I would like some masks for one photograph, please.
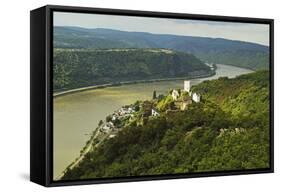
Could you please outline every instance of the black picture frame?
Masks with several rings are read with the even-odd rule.
[[[274,124],[274,50],[274,19],[253,18],[206,15],[175,13],[126,10],[65,6],[47,5],[46,6],[30,11],[30,62],[31,66],[30,97],[30,179],[31,181],[44,186],[60,186],[90,184],[141,181],[167,179],[191,178],[200,177],[221,176],[247,174],[270,173],[274,173],[274,132],[273,128]],[[73,181],[53,181],[52,177],[53,167],[53,126],[52,128],[53,116],[52,69],[53,41],[53,11],[89,13],[130,16],[137,16],[161,18],[170,18],[200,20],[237,22],[244,23],[270,24],[270,168],[241,171],[221,171],[214,172],[181,174],[173,175],[149,176],[143,176],[123,177],[111,179],[71,180]]]

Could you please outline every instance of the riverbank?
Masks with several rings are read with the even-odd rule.
[[[258,69],[254,69],[249,67],[236,65],[234,64],[215,64],[218,65],[225,65],[234,67],[241,68],[253,71],[254,73],[254,71],[258,71]]]
[[[152,93],[156,90],[158,95],[161,94],[167,94],[167,90],[174,88],[179,89],[183,87],[183,80],[174,80],[172,81],[167,81],[147,83],[148,84],[142,83],[112,87],[101,89],[85,91],[54,99],[54,178],[58,177],[76,158],[80,156],[80,150],[84,147],[90,136],[87,136],[98,126],[100,119],[104,119],[109,114],[119,108],[129,103],[133,103],[138,100],[148,100],[152,98]],[[227,77],[232,78],[244,74],[251,73],[251,71],[241,68],[224,65],[217,65],[216,75],[207,78],[191,79],[192,85],[196,85],[203,81],[217,79],[220,77]],[[67,140],[65,138],[67,132]]]
[[[79,88],[69,90],[65,91],[58,92],[53,94],[54,99],[55,98],[57,97],[66,95],[79,92],[96,89],[99,89],[109,87],[119,86],[132,84],[145,83],[149,83],[165,81],[182,80],[188,80],[200,78],[207,78],[216,75],[215,69],[214,71],[213,71],[209,74],[199,75],[191,77],[186,77],[188,76],[182,77],[168,78],[154,79],[144,80],[140,80],[126,81],[115,83],[110,83],[98,85],[90,86]]]

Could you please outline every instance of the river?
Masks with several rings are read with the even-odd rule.
[[[54,139],[54,163],[53,161],[54,169],[54,178],[58,176],[74,159],[78,157],[81,150],[90,136],[89,134],[97,127],[99,120],[104,120],[106,116],[110,114],[115,110],[124,105],[133,103],[137,100],[142,100],[151,99],[153,91],[156,90],[157,94],[167,94],[167,91],[174,88],[183,88],[183,80],[174,80],[172,81],[166,81],[147,83],[132,84],[84,91],[57,97],[54,100]],[[219,77],[225,76],[232,78],[238,75],[244,74],[252,72],[251,70],[227,65],[217,64],[216,75],[211,77],[195,79],[191,80],[192,85],[195,85],[205,80],[216,79]]]

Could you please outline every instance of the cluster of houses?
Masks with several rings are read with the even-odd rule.
[[[133,117],[133,113],[136,111],[132,108],[134,107],[129,106],[126,106],[122,107],[118,110],[114,112],[112,116],[112,120],[115,121],[116,119],[120,119],[126,117]]]
[[[103,132],[107,132],[111,129],[114,129],[115,127],[113,123],[114,122],[109,121],[111,122],[106,122],[101,125],[101,129],[99,129]]]
[[[200,94],[191,91],[191,82],[186,80],[184,82],[184,86],[183,90],[179,90],[173,89],[171,93],[171,96],[173,100],[174,105],[173,109],[169,109],[169,110],[165,112],[171,112],[181,110],[183,111],[188,109],[188,105],[192,104],[192,102],[196,102],[196,103],[200,102],[201,98]],[[107,118],[106,122],[102,123],[102,125],[100,125],[100,131],[104,133],[109,133],[109,132],[113,133],[118,131],[118,122],[122,121],[125,118],[133,119],[134,117],[134,113],[136,112],[135,108],[131,105],[127,105],[129,106],[124,106],[117,110],[110,116]],[[142,115],[142,119],[145,121],[150,117],[156,117],[160,116],[160,112],[155,108],[155,103],[152,101],[144,101],[141,106],[143,111]],[[116,135],[111,133],[110,138],[115,136]]]
[[[116,136],[116,134],[114,134],[118,131],[118,127],[116,124],[117,121],[126,118],[132,118],[134,117],[133,113],[136,111],[130,106],[123,106],[112,114],[113,115],[108,117],[110,118],[108,119],[101,125],[100,126],[100,132],[104,133],[108,133],[110,130],[112,134],[108,136],[110,137],[108,138],[112,138]]]

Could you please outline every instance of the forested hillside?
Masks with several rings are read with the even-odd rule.
[[[203,75],[203,76],[210,75],[214,73],[208,66],[191,54],[165,49],[54,49],[53,69],[54,75],[54,89],[57,90],[76,88],[92,85],[96,85],[108,83],[117,83],[122,81],[145,80],[161,78],[184,77],[193,77]]]
[[[142,124],[138,123],[143,116],[144,109],[140,108],[135,112],[136,121],[131,121],[123,124],[122,130],[114,137],[106,140],[87,154],[77,167],[67,170],[62,180],[131,176],[186,173],[216,171],[269,168],[269,71],[261,71],[253,73],[240,76],[234,79],[222,78],[217,80],[207,81],[193,87],[193,91],[201,94],[202,98],[199,103],[193,103],[189,105],[187,110],[168,112],[174,104],[170,95],[158,97],[151,100],[153,106],[159,110],[160,116],[149,118],[146,123]],[[141,102],[136,102],[135,107]]]
[[[189,36],[167,35],[138,32],[130,32],[107,29],[90,29],[75,27],[54,27],[54,46],[57,48],[133,48],[166,48],[193,54],[204,62],[220,64],[228,64],[252,69],[256,70],[261,69],[268,69],[269,65],[269,47],[253,43],[216,38],[194,37]]]

